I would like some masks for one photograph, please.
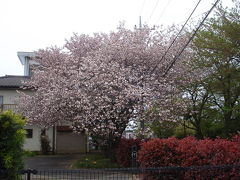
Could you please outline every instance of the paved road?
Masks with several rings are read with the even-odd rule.
[[[25,167],[25,169],[28,168],[41,170],[56,169],[68,169],[72,168],[70,167],[72,163],[73,162],[83,156],[83,154],[69,154],[67,155],[41,155],[33,157],[28,157],[24,159]]]
[[[109,172],[102,170],[89,170],[77,169],[79,170],[71,171],[72,170],[68,171],[59,170],[53,171],[55,170],[43,171],[37,171],[39,172],[35,175],[32,175],[31,178],[33,180],[47,180],[45,179],[54,180],[121,180],[138,180],[141,178],[137,175],[129,174],[128,173],[114,172]]]
[[[47,179],[56,180],[73,180],[71,179],[80,180],[102,180],[113,179],[136,180],[140,179],[138,177],[130,173],[126,172],[120,172],[116,171],[114,172],[95,169],[95,170],[88,169],[68,170],[71,169],[71,164],[76,160],[82,157],[84,155],[82,154],[71,154],[69,155],[43,155],[32,157],[25,158],[24,163],[25,161],[25,169],[30,168],[30,169],[34,169],[38,170],[36,175],[31,174],[31,179],[36,180],[43,180]],[[26,179],[26,175],[23,175],[23,179]]]

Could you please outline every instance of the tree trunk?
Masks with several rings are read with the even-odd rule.
[[[229,89],[224,97],[224,109],[223,113],[224,121],[224,134],[227,138],[230,135],[232,123],[232,118],[233,108],[231,104],[232,104],[231,100],[231,96],[230,91]]]
[[[196,129],[196,132],[195,137],[198,139],[203,139],[204,138],[202,132],[201,127],[199,125]]]

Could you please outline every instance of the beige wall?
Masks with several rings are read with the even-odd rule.
[[[40,128],[36,126],[31,126],[27,125],[23,128],[26,129],[31,129],[33,130],[33,134],[32,138],[25,138],[24,144],[24,148],[25,150],[34,151],[41,151],[40,137],[41,133],[41,128]],[[50,141],[50,145],[52,149],[53,135],[53,128],[49,128],[46,132],[46,134],[48,137]]]
[[[41,128],[34,126],[27,125],[23,128],[26,129],[32,129],[33,131],[33,137],[31,138],[25,138],[24,147],[25,150],[36,151],[40,151],[41,149],[40,140]],[[16,89],[0,89],[0,96],[3,96],[3,104],[16,104],[16,97],[17,99],[20,95],[17,91]],[[50,142],[51,147],[52,145],[52,128],[50,128],[50,129],[46,131],[46,134],[48,135]],[[27,90],[23,91],[28,94],[32,94],[32,91]]]
[[[33,134],[32,138],[25,138],[24,144],[24,148],[25,150],[34,151],[39,151],[41,150],[40,139],[41,129],[35,126],[27,126],[29,125],[25,126],[25,129],[31,129],[33,130]]]
[[[3,90],[0,89],[0,96],[3,96],[3,104],[15,104],[15,100],[18,96],[19,98],[19,95],[16,91],[15,89]]]
[[[56,148],[58,153],[85,153],[87,150],[87,139],[85,135],[78,135],[70,133],[60,132],[56,132],[55,143]],[[41,133],[41,129],[37,126],[30,125],[26,125],[24,129],[32,129],[33,131],[33,137],[31,138],[26,138],[24,144],[24,148],[25,150],[36,151],[41,151],[40,138]],[[0,89],[0,96],[3,96],[3,104],[16,104],[15,99],[21,95],[15,90],[17,89]],[[49,128],[46,132],[46,134],[49,138],[50,142],[50,146],[52,147],[53,137],[53,128]],[[70,125],[69,122],[65,122],[63,121],[62,125]],[[23,91],[28,94],[32,94],[34,92],[30,91]]]
[[[21,95],[17,92],[17,90],[15,89],[0,89],[0,96],[3,96],[3,104],[16,104],[15,100],[17,100],[15,99]],[[27,90],[23,91],[28,94],[32,94],[32,91]]]

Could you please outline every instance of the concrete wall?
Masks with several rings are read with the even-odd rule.
[[[3,96],[3,104],[15,104],[15,100],[18,96],[19,98],[19,95],[16,91],[16,89],[0,89],[0,96]]]
[[[78,135],[68,132],[55,132],[55,147],[57,152],[60,153],[82,153],[87,151],[87,139],[85,135]],[[41,129],[37,126],[29,125],[27,125],[23,128],[28,129],[32,129],[33,134],[32,138],[26,138],[24,144],[24,148],[25,150],[36,151],[41,151],[40,137],[41,133]],[[15,100],[18,96],[19,98],[19,93],[17,93],[16,89],[0,89],[0,96],[3,96],[3,104],[16,104]],[[50,145],[52,149],[53,141],[53,128],[51,127],[46,131],[46,135],[47,135],[50,141]],[[63,125],[70,125],[70,123],[68,122],[64,122],[64,121],[60,124]],[[25,91],[25,93],[30,94],[34,93],[31,91]]]
[[[16,104],[16,100],[20,95],[17,91],[17,89],[0,89],[0,96],[3,96],[3,104]],[[29,90],[24,90],[24,94],[25,93],[29,95],[33,94],[33,92]]]
[[[33,134],[32,138],[25,138],[24,144],[24,148],[25,150],[34,151],[41,151],[40,134],[41,136],[41,128],[40,128],[36,126],[33,126],[27,125],[23,128],[26,129],[32,129]],[[50,143],[51,148],[52,148],[53,136],[53,128],[48,128],[50,129],[46,130],[46,135],[48,136]]]
[[[25,129],[31,129],[33,130],[33,134],[32,138],[25,138],[24,144],[24,148],[25,150],[34,151],[40,151],[41,149],[40,141],[41,129],[35,126],[31,126],[27,125],[26,127],[25,125]]]
[[[23,128],[26,129],[32,129],[33,133],[33,134],[32,138],[25,138],[24,145],[24,149],[26,150],[35,151],[39,151],[41,150],[40,139],[41,132],[41,128],[34,126],[27,125]],[[0,96],[3,96],[3,104],[16,104],[16,98],[20,97],[19,96],[19,93],[17,93],[16,89],[0,89]],[[52,145],[52,128],[50,128],[50,129],[46,131],[46,133],[48,136],[50,141],[50,145]],[[32,91],[23,91],[28,94],[32,94]]]

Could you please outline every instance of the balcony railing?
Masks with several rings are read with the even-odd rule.
[[[9,110],[16,111],[17,109],[17,105],[15,104],[4,104],[0,105],[0,112]]]

